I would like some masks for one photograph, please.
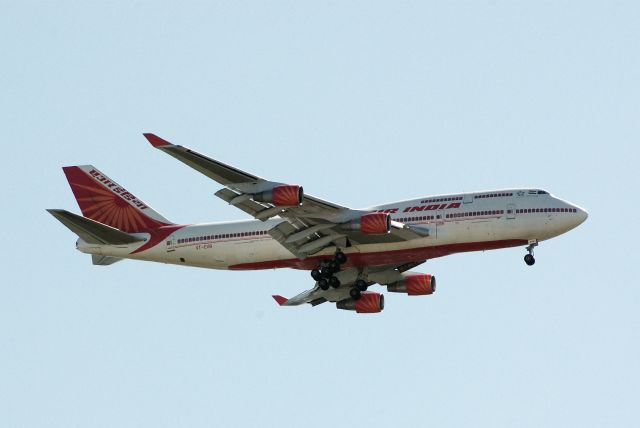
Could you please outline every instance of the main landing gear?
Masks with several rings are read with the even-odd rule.
[[[360,279],[355,282],[355,286],[354,287],[350,289],[349,293],[351,298],[355,300],[356,300],[360,299],[361,295],[362,292],[367,290],[368,286],[367,282],[361,279]]]
[[[538,245],[537,241],[530,241],[528,247],[527,245],[526,249],[528,252],[528,254],[524,256],[524,260],[527,265],[531,266],[535,264],[535,259],[533,253],[533,249]]]
[[[311,273],[312,278],[317,281],[319,287],[323,290],[328,290],[329,287],[338,288],[341,284],[339,279],[334,274],[340,271],[340,266],[347,261],[347,256],[342,251],[337,250],[332,260],[322,262],[319,268],[313,269]]]

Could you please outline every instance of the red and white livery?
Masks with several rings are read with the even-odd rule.
[[[436,276],[409,271],[427,260],[461,252],[480,251],[526,245],[525,263],[534,265],[533,249],[540,242],[562,234],[580,225],[588,217],[585,210],[539,189],[509,189],[431,196],[360,209],[349,208],[308,195],[300,185],[274,182],[253,175],[181,146],[172,144],[152,134],[143,134],[152,146],[172,156],[222,185],[216,196],[250,215],[254,220],[183,225],[171,222],[133,194],[91,165],[63,167],[64,171],[83,216],[54,208],[48,211],[79,237],[76,246],[78,250],[91,255],[94,265],[108,265],[125,258],[216,269],[245,270],[279,268],[292,268],[310,271],[316,286],[290,299],[273,295],[277,303],[283,306],[335,302],[337,308],[364,313],[379,313],[384,307],[384,295],[366,290],[374,284],[386,285],[387,291],[405,293],[411,296],[433,294],[436,289]]]

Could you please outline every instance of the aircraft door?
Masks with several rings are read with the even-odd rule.
[[[436,238],[437,236],[442,234],[444,226],[444,221],[445,215],[443,210],[437,210],[435,213],[436,234]]]
[[[167,239],[166,244],[167,252],[171,252],[175,251],[176,240],[174,235],[170,235]]]
[[[509,219],[515,219],[516,217],[516,205],[514,204],[508,204],[507,207],[506,214],[506,218]]]

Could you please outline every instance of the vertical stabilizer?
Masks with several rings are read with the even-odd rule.
[[[155,229],[159,227],[173,224],[138,198],[94,167],[90,165],[76,166],[62,167],[80,208],[84,216],[91,219],[129,233]]]

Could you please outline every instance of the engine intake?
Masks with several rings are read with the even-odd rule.
[[[391,216],[386,213],[371,213],[361,216],[358,220],[353,220],[343,225],[343,228],[350,230],[356,230],[364,234],[371,235],[389,234],[391,227]]]
[[[380,313],[384,308],[384,297],[382,294],[373,292],[362,292],[361,296],[358,300],[350,299],[343,300],[336,303],[336,307],[339,309],[356,311],[358,313]]]
[[[252,200],[259,202],[264,202],[271,203],[276,206],[296,206],[301,204],[304,199],[304,192],[302,187],[298,185],[279,185],[268,191],[261,192],[253,195]]]
[[[402,279],[394,283],[388,285],[387,288],[389,292],[404,292],[411,296],[420,295],[429,295],[434,293],[436,289],[436,277],[429,274],[414,274],[406,276]]]

